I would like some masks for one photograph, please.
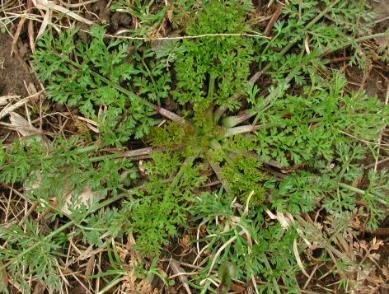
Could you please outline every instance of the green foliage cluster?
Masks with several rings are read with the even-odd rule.
[[[235,109],[239,108],[239,102],[235,97],[243,94],[248,85],[247,77],[249,73],[249,67],[253,59],[253,41],[248,38],[234,37],[218,38],[207,37],[194,40],[184,40],[180,52],[177,56],[175,67],[177,78],[177,92],[175,96],[178,102],[182,104],[190,102],[196,107],[204,108],[214,105]],[[194,35],[219,33],[244,33],[250,30],[249,26],[245,23],[245,17],[251,6],[241,1],[210,1],[210,4],[205,6],[191,22],[186,31],[188,35]]]
[[[218,280],[222,277],[222,283],[228,288],[231,284],[232,279],[248,281],[254,277],[258,277],[262,280],[268,282],[257,287],[265,293],[276,293],[278,286],[278,279],[282,278],[291,293],[298,292],[298,283],[295,276],[298,271],[290,245],[297,236],[295,229],[285,231],[278,223],[266,224],[263,215],[263,208],[255,208],[245,211],[238,206],[233,199],[223,195],[206,193],[199,198],[192,210],[193,214],[206,226],[209,234],[203,241],[211,253],[211,260],[203,270],[203,274],[208,276],[206,287],[200,288],[204,294],[204,289],[209,289],[212,279]],[[212,264],[219,264],[219,269],[216,274],[209,274]],[[221,254],[217,254],[221,247],[227,243],[232,244]]]
[[[109,195],[117,195],[121,188],[125,188],[125,183],[122,178],[121,174],[125,173],[130,183],[137,176],[132,162],[121,159],[110,160],[109,157],[103,158],[94,157],[94,150],[93,146],[83,147],[79,145],[78,138],[74,137],[68,140],[58,140],[53,147],[44,144],[39,141],[34,141],[27,144],[26,142],[15,142],[10,149],[5,150],[1,158],[0,177],[0,181],[4,183],[13,183],[18,182],[23,183],[28,193],[27,195],[40,203],[44,206],[49,203],[52,198],[55,198],[56,205],[60,208],[64,205],[65,197],[68,193],[72,191],[75,197],[87,187],[89,189],[102,197]],[[99,162],[94,162],[94,158],[99,159]]]
[[[284,7],[283,12],[284,17],[275,24],[271,40],[258,40],[262,54],[257,56],[258,62],[262,65],[271,64],[271,72],[278,75],[285,62],[285,58],[291,58],[299,56],[300,52],[309,50],[311,54],[321,54],[343,48],[345,44],[349,45],[353,49],[351,54],[353,63],[363,68],[367,61],[365,52],[356,40],[360,37],[370,33],[374,24],[373,19],[374,14],[370,10],[367,1],[361,0],[352,1],[352,0],[341,1],[323,0],[312,0],[308,1],[292,0]],[[291,45],[299,50],[288,51]],[[272,54],[278,51],[282,54]],[[284,74],[288,74],[287,70]]]
[[[136,194],[137,201],[132,210],[133,231],[137,239],[137,246],[140,252],[144,254],[158,254],[162,248],[170,243],[170,238],[178,236],[178,228],[186,225],[187,217],[187,202],[192,196],[195,189],[201,186],[204,182],[205,178],[201,176],[199,167],[193,166],[193,162],[190,158],[182,162],[182,155],[177,154],[172,157],[172,154],[160,152],[153,155],[154,162],[145,168],[149,175],[149,180],[141,191]]]
[[[34,277],[49,287],[53,291],[61,291],[63,285],[60,275],[58,257],[62,255],[63,249],[67,240],[62,234],[58,235],[54,238],[50,239],[44,239],[48,236],[41,232],[41,230],[35,220],[26,220],[24,228],[14,224],[7,226],[1,228],[0,238],[8,242],[7,250],[0,250],[0,260],[10,262],[7,269],[8,273],[18,285],[24,293],[31,293],[32,289],[26,276]],[[5,291],[4,286],[0,281],[0,290]],[[24,251],[26,252],[22,257],[19,253]],[[39,246],[34,245],[39,244]]]
[[[48,84],[47,89],[49,97],[61,104],[65,104],[70,107],[77,107],[82,114],[99,122],[102,133],[102,141],[109,145],[119,144],[126,141],[131,135],[141,139],[157,122],[153,117],[155,113],[155,108],[151,102],[156,102],[160,104],[163,99],[167,97],[170,86],[170,76],[167,71],[163,57],[159,60],[153,60],[155,53],[149,48],[140,48],[138,44],[131,44],[118,40],[112,41],[107,45],[104,40],[105,30],[101,27],[95,27],[90,30],[91,39],[89,43],[80,42],[75,29],[60,33],[58,37],[54,37],[52,33],[46,33],[38,44],[38,49],[34,57],[34,67],[42,81]]]
[[[300,271],[292,244],[300,239],[301,228],[295,223],[286,228],[275,219],[269,219],[270,212],[290,214],[297,218],[303,213],[314,213],[321,208],[323,215],[346,219],[363,201],[369,213],[368,229],[375,229],[384,218],[388,200],[388,174],[364,170],[362,162],[370,152],[376,157],[375,142],[387,124],[388,108],[375,97],[369,97],[362,91],[355,93],[348,90],[346,77],[338,70],[329,68],[322,54],[350,43],[354,61],[361,63],[361,45],[355,41],[364,26],[364,33],[369,31],[368,20],[361,16],[366,7],[363,1],[288,1],[270,39],[221,34],[244,34],[252,31],[248,19],[254,12],[251,1],[173,1],[176,7],[186,7],[197,12],[186,21],[179,8],[173,12],[186,35],[209,35],[166,44],[164,48],[135,41],[108,40],[102,27],[91,28],[89,42],[81,42],[77,30],[70,30],[59,34],[47,33],[38,44],[34,59],[34,67],[53,101],[78,110],[81,114],[99,122],[100,136],[93,145],[84,146],[78,138],[57,139],[47,144],[40,141],[20,142],[0,148],[0,182],[23,186],[29,200],[37,204],[39,211],[49,212],[49,224],[66,223],[48,233],[30,215],[25,222],[23,231],[18,225],[2,226],[0,259],[11,276],[28,291],[27,275],[44,282],[51,291],[61,289],[56,258],[64,253],[70,238],[79,238],[88,247],[106,249],[111,260],[111,242],[125,242],[128,235],[134,236],[136,251],[143,257],[157,257],[175,240],[185,233],[202,252],[197,252],[202,265],[198,275],[188,279],[188,284],[203,293],[215,291],[214,283],[227,292],[234,279],[249,283],[259,281],[256,287],[264,293],[281,293],[281,284],[292,293],[299,293],[298,275]],[[148,1],[117,2],[114,9],[135,14],[145,26],[137,34],[144,36],[166,19],[169,6],[156,13]],[[108,146],[122,146],[135,137],[154,148],[149,158],[138,169],[131,161],[116,154],[105,154],[102,148]],[[157,116],[158,108],[168,106],[175,109],[186,121],[164,122]],[[88,186],[98,196],[90,207],[77,205],[77,196]],[[262,69],[269,64],[265,73],[269,79],[253,85],[248,82],[251,69],[258,66]],[[61,211],[67,191],[74,191],[74,202],[67,216]],[[126,271],[126,266],[117,257],[111,266]],[[193,226],[199,229],[193,234]]]
[[[268,107],[267,111],[259,113],[259,121],[262,126],[257,133],[259,153],[266,159],[275,159],[284,166],[292,164],[314,163],[319,157],[331,161],[335,151],[334,146],[338,143],[351,140],[345,136],[345,132],[350,136],[355,136],[361,140],[372,141],[377,137],[386,124],[385,120],[387,109],[384,109],[382,113],[376,113],[382,104],[377,98],[367,96],[363,93],[345,93],[346,80],[343,75],[338,72],[334,72],[332,77],[327,80],[317,77],[311,80],[310,86],[305,86],[300,96],[287,94],[283,97],[276,100]]]

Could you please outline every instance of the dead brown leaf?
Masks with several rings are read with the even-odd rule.
[[[10,121],[11,125],[14,129],[24,137],[40,136],[42,133],[41,131],[31,125],[30,124],[26,119],[17,113],[13,112],[12,112],[8,115],[10,115]]]
[[[94,199],[101,196],[96,193],[97,192],[93,192],[89,186],[85,186],[83,190],[78,196],[78,200],[76,204],[73,204],[74,200],[74,191],[71,191],[67,193],[65,198],[65,202],[62,208],[61,209],[62,212],[66,214],[71,214],[70,207],[73,206],[73,208],[77,208],[81,206],[81,205],[90,206]]]

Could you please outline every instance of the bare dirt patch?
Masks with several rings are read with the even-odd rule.
[[[25,83],[27,84],[33,81],[32,75],[29,71],[28,66],[24,62],[21,57],[15,54],[11,57],[12,38],[4,34],[0,34],[0,96],[14,94],[23,96],[27,96],[28,94],[25,88]]]

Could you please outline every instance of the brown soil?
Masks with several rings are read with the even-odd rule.
[[[120,29],[130,29],[131,27],[132,20],[129,14],[120,12],[112,12],[110,8],[106,6],[108,2],[105,0],[101,0],[89,6],[89,10],[94,12],[98,17],[100,22],[105,25],[108,25],[108,32],[114,33]]]
[[[12,56],[11,57],[12,38],[4,34],[0,34],[0,96],[13,94],[16,95],[27,96],[28,94],[25,88],[25,82],[28,86],[28,84],[33,81],[32,75],[30,73],[27,65],[17,53]]]

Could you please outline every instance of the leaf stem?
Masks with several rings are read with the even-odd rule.
[[[97,162],[108,158],[110,159],[123,158],[127,158],[137,160],[135,159],[145,158],[149,157],[151,153],[154,150],[150,147],[145,147],[147,148],[143,148],[139,149],[120,152],[109,154],[104,155],[91,158],[90,159],[91,162]]]
[[[243,125],[245,126],[241,126],[227,129],[224,135],[225,137],[229,137],[240,134],[249,133],[259,129],[261,127],[258,125]]]
[[[356,193],[362,195],[364,195],[366,192],[363,190],[347,184],[343,183],[339,183],[339,186],[344,188],[348,190]]]
[[[227,111],[227,107],[223,105],[221,106],[220,106],[215,110],[214,115],[214,122],[217,123],[220,119],[223,114]]]
[[[323,50],[325,51],[318,56],[321,57],[322,57],[329,54],[341,49],[345,48],[349,46],[354,43],[358,43],[369,40],[377,38],[385,37],[389,37],[389,33],[388,31],[386,32],[378,33],[360,37],[356,39],[355,40],[351,39],[347,42],[346,42],[335,48],[329,48],[325,50]]]
[[[223,120],[223,126],[229,128],[230,128],[234,127],[256,115],[257,112],[255,110],[251,110],[249,109],[238,115],[234,116],[225,117]]]

